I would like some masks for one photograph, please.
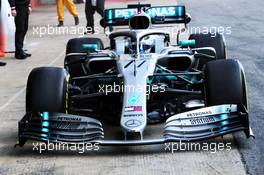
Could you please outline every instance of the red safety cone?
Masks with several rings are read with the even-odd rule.
[[[0,51],[0,57],[5,57],[5,53],[2,51]]]
[[[4,53],[5,47],[5,38],[2,31],[3,31],[1,27],[0,29],[0,57],[5,57],[5,51]],[[0,61],[0,66],[5,66],[6,64],[7,63],[1,62]],[[1,19],[0,22],[1,24]]]
[[[5,51],[4,53],[5,49],[5,36],[4,36],[2,28],[0,28],[0,57],[4,57],[5,55]]]
[[[3,34],[1,27],[0,30],[0,57],[5,57],[5,51],[4,53],[5,47],[5,38]],[[4,66],[7,64],[4,62],[0,62],[0,66]],[[0,22],[1,24],[1,19]]]
[[[5,53],[2,51],[0,51],[0,57],[5,57]]]
[[[5,49],[5,38],[2,28],[1,18],[0,20],[0,57],[4,57],[5,55],[5,51],[4,53]]]

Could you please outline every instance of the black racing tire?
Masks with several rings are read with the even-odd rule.
[[[83,44],[95,44],[97,45],[99,50],[103,50],[104,48],[104,46],[102,40],[98,38],[91,38],[85,37],[87,38],[75,38],[68,41],[66,49],[66,54],[77,53],[86,53],[86,49],[85,51],[82,47]],[[78,60],[80,60],[84,57],[75,55],[66,57],[64,61],[65,65],[65,69],[68,71],[72,78],[73,77],[84,75],[84,72],[82,67],[80,63],[78,63]],[[65,64],[71,62],[77,62],[74,64],[72,64],[68,66]]]
[[[224,36],[221,34],[217,33],[215,34],[209,33],[207,34],[191,34],[189,38],[190,39],[195,40],[196,42],[195,46],[193,48],[209,47],[213,47],[215,49],[216,53],[216,58],[217,60],[222,59],[226,59],[226,46]],[[209,60],[200,60],[198,68],[201,70],[203,67],[208,61]],[[212,53],[210,52],[201,52],[199,53],[212,55]]]
[[[238,60],[233,60],[229,59],[227,60],[217,60],[209,62],[206,64],[204,72],[205,78],[205,96],[206,96],[205,100],[207,106],[211,106],[225,104],[243,104],[248,109],[247,94],[246,83],[244,71],[242,66]]]
[[[51,67],[39,67],[41,68],[36,68],[32,70],[28,78],[26,93],[26,112],[59,112],[64,113],[67,111],[68,89],[68,74],[65,69],[61,68]]]

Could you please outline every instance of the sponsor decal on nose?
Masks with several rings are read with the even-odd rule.
[[[125,112],[129,112],[138,111],[142,111],[142,106],[127,106],[129,107],[125,107]]]

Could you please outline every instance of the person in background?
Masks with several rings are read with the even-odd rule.
[[[93,32],[94,34],[94,15],[96,11],[103,17],[104,17],[104,12],[105,0],[86,0],[85,7],[85,11],[87,22],[87,32],[88,34],[90,30],[92,34]]]
[[[26,58],[31,56],[31,54],[25,53],[23,49],[24,41],[28,28],[28,24],[29,16],[32,11],[30,0],[8,0],[11,8],[11,13],[14,18],[15,16],[15,24],[16,28],[15,37],[15,50],[16,48],[15,54],[15,58],[18,59],[26,59]]]
[[[66,6],[66,7],[73,17],[74,17],[75,25],[78,25],[79,23],[79,19],[77,10],[75,4],[74,5],[73,0],[57,0],[57,10],[58,18],[59,22],[58,27],[62,27],[64,24],[64,6]]]
[[[75,3],[78,4],[84,3],[84,0],[75,0]]]

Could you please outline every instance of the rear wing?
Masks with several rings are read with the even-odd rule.
[[[128,6],[128,8],[124,8],[106,9],[105,12],[104,17],[104,21],[105,27],[116,26],[127,26],[129,23],[129,19],[133,16],[138,14],[145,13],[151,18],[152,24],[162,24],[177,23],[181,23],[186,24],[190,22],[190,18],[188,14],[186,14],[185,6],[179,5],[177,6],[164,6],[150,7],[146,6],[140,7],[132,6]]]

